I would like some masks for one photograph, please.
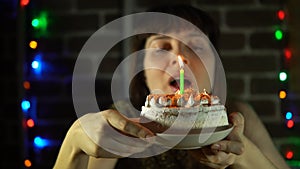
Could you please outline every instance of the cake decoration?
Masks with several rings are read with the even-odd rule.
[[[176,119],[179,113],[184,113],[185,121],[179,122],[183,125],[188,124],[192,121],[190,117],[196,117],[195,122],[193,128],[215,127],[229,125],[228,121],[227,114],[225,106],[220,103],[220,99],[216,96],[207,93],[205,89],[200,93],[190,88],[185,89],[184,93],[177,92],[174,94],[149,94],[146,99],[145,104],[142,108],[141,116],[156,122],[164,126],[171,126]]]

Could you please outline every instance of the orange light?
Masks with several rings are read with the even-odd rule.
[[[35,49],[37,48],[38,43],[37,42],[33,40],[32,42],[31,40],[29,44],[30,48]]]
[[[285,99],[287,95],[285,91],[280,91],[279,94],[279,98],[281,99]]]
[[[26,81],[23,82],[23,87],[27,90],[31,89],[30,88],[30,82]]]
[[[30,128],[34,127],[35,124],[33,119],[28,119],[26,122],[27,126]]]
[[[20,5],[23,7],[28,5],[29,4],[29,0],[20,0]]]
[[[288,120],[286,125],[287,125],[288,128],[290,128],[294,127],[294,121],[292,120]]]
[[[284,20],[285,16],[285,12],[283,10],[279,10],[277,13],[277,17],[281,20]]]
[[[30,166],[31,168],[32,164],[30,160],[26,159],[24,162],[25,167],[29,168]]]
[[[285,58],[289,60],[290,58],[291,60],[292,54],[292,53],[290,49],[286,48],[285,50],[284,48],[284,54]]]
[[[293,151],[287,151],[285,155],[286,158],[288,159],[292,159],[294,155]]]

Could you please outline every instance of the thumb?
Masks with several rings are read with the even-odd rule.
[[[244,118],[242,114],[238,112],[234,112],[229,115],[229,119],[230,123],[232,123],[234,127],[234,129],[237,134],[242,134],[244,131]]]

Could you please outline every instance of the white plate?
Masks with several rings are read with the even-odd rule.
[[[157,137],[156,142],[157,143],[161,145],[175,149],[196,149],[214,143],[223,139],[232,131],[233,127],[232,125],[227,125],[229,126],[225,126],[214,128],[206,128],[199,130],[195,131],[195,130],[185,136],[186,135],[171,133],[173,134],[160,133],[156,133]]]

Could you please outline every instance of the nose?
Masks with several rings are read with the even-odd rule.
[[[181,42],[177,40],[173,40],[171,44],[172,46],[172,51],[170,51],[174,54],[171,56],[170,63],[170,64],[174,66],[175,65],[179,65],[178,60],[178,55],[180,55],[183,60],[184,63],[187,64],[188,64],[188,61],[185,55],[185,51],[184,53],[186,47]]]
[[[184,55],[180,54],[179,54],[175,56],[172,56],[172,58],[170,62],[171,65],[179,65],[178,59],[178,55],[180,55],[184,63],[184,64],[188,64],[188,61]]]

